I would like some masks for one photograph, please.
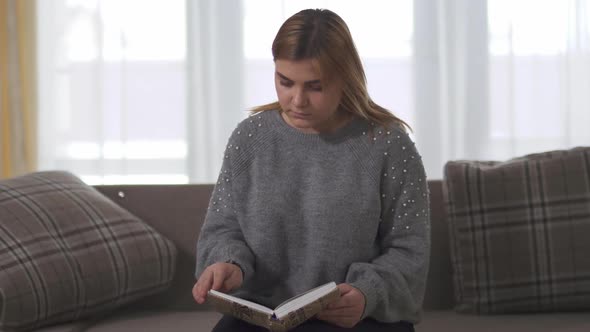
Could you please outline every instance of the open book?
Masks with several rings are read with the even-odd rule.
[[[312,317],[323,309],[330,303],[340,298],[339,290],[334,282],[330,282],[289,299],[281,304],[273,310],[262,305],[233,296],[213,290],[209,291],[207,301],[212,304],[217,311],[228,314],[252,324],[264,327],[272,331],[286,331],[304,322]]]

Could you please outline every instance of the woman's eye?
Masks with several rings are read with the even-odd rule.
[[[292,86],[292,82],[286,81],[281,80],[280,83],[283,86],[289,87]]]
[[[320,86],[309,86],[309,89],[313,91],[322,91],[322,87]]]

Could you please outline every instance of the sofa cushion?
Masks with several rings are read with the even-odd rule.
[[[176,249],[173,244],[139,219],[117,205],[70,173],[57,171],[53,172],[40,172],[0,181],[0,320],[0,330],[22,329],[26,330],[57,322],[69,321],[109,311],[137,299],[161,291],[170,285],[175,268]]]
[[[590,331],[590,320],[587,312],[547,313],[512,314],[500,315],[473,315],[457,313],[451,310],[425,311],[420,323],[415,326],[415,332],[500,332],[586,332]]]
[[[443,193],[448,212],[451,242],[451,256],[455,289],[456,309],[461,312],[482,313],[503,313],[583,310],[590,309],[590,260],[586,257],[590,249],[590,148],[579,147],[569,150],[555,151],[529,155],[504,162],[488,161],[455,161],[446,163],[444,171]]]
[[[153,332],[169,331],[178,332],[210,332],[222,316],[219,312],[209,311],[146,311],[120,315],[115,315],[106,319],[90,323],[83,331],[90,332],[126,332],[130,331]]]

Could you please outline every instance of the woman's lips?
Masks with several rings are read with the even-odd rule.
[[[312,114],[298,112],[294,111],[291,111],[292,116],[296,118],[302,119],[306,119],[310,117],[311,115]]]

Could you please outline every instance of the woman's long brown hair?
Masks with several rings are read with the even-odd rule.
[[[341,103],[341,108],[347,112],[366,119],[371,122],[388,127],[393,124],[410,129],[408,124],[384,108],[373,102],[368,93],[365,73],[361,61],[346,23],[335,13],[326,9],[306,9],[295,14],[286,20],[280,28],[272,45],[272,52],[274,61],[278,59],[295,61],[311,59],[318,62],[322,79],[329,79],[335,75],[344,82]],[[271,110],[282,110],[278,101],[269,104],[258,106],[250,111],[254,113]]]

